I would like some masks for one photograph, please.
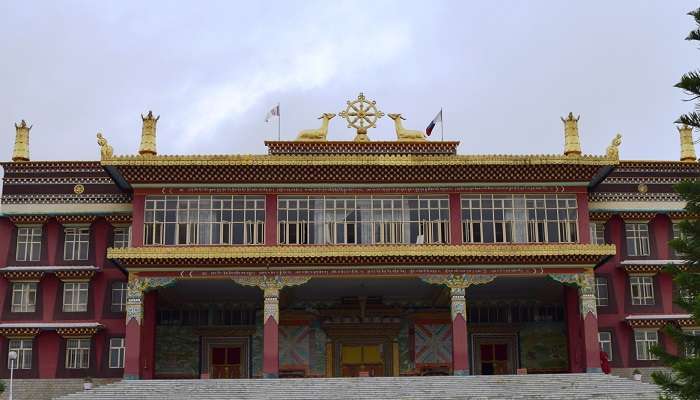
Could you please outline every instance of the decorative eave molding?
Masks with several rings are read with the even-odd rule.
[[[625,320],[631,328],[660,328],[670,323],[676,324],[682,326],[691,326],[693,322],[691,314],[668,314],[664,315],[629,315],[625,317]],[[685,325],[690,321],[691,325]]]
[[[92,336],[100,330],[101,326],[97,327],[75,327],[57,328],[56,331],[60,336],[66,338],[75,337],[79,337]]]
[[[62,323],[27,322],[25,323],[0,323],[0,334],[7,337],[26,336],[35,336],[42,331],[55,331],[60,335],[64,337],[77,336],[91,336],[99,330],[103,328],[103,325],[97,322],[68,322]]]
[[[182,264],[197,266],[230,265],[246,267],[266,265],[295,266],[321,265],[331,267],[342,265],[419,265],[498,264],[579,264],[594,265],[606,258],[615,254],[615,245],[573,244],[510,244],[500,245],[358,245],[340,246],[334,245],[278,246],[188,246],[113,248],[108,249],[107,257],[125,266],[156,266]]]
[[[625,260],[620,263],[620,267],[624,269],[628,273],[657,273],[663,270],[666,266],[671,265],[681,266],[687,262],[683,260]]]
[[[32,338],[36,336],[41,330],[38,328],[0,328],[0,335],[9,338]]]
[[[377,141],[367,142],[345,141],[264,141],[270,155],[291,154],[326,154],[429,154],[454,155],[457,151],[458,141]]]
[[[11,281],[26,280],[35,281],[39,281],[45,273],[54,273],[60,280],[89,280],[100,269],[94,266],[9,266],[0,269],[0,275]]]

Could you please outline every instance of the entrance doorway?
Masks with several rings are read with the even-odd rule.
[[[370,345],[341,345],[341,377],[374,376],[385,376],[383,346],[380,344],[372,344]]]
[[[475,374],[482,375],[494,375],[515,374],[517,366],[517,341],[514,335],[499,336],[493,335],[475,335],[473,338],[473,359]]]
[[[218,379],[237,379],[241,378],[241,359],[242,351],[241,347],[211,347],[211,378]]]

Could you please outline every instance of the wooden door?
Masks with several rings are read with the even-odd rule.
[[[508,343],[484,343],[479,346],[480,356],[480,366],[481,374],[486,375],[499,375],[511,373],[509,365],[509,358]]]
[[[371,345],[342,345],[341,358],[341,376],[346,377],[371,376],[385,376],[384,357],[382,349],[383,346],[379,344],[373,344]]]
[[[241,347],[213,347],[211,351],[211,369],[212,373],[211,377],[215,379],[236,379],[241,378]]]

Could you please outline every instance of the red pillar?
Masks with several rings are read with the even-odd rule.
[[[462,233],[461,229],[462,224],[461,217],[461,195],[458,193],[450,193],[449,196],[450,220],[450,244],[457,245],[462,244]]]
[[[144,242],[143,238],[145,203],[145,194],[133,194],[132,229],[132,247],[142,247]]]
[[[580,316],[578,301],[578,288],[571,286],[564,286],[565,299],[566,303],[567,326],[568,340],[569,368],[571,373],[579,373],[585,371],[582,350],[585,346],[582,336],[583,326]]]
[[[154,377],[156,320],[157,306],[157,291],[153,290],[144,295],[144,318],[142,323],[141,348],[141,377],[144,379],[153,379]]]
[[[265,246],[273,246],[277,244],[277,196],[273,194],[269,194],[265,196]]]
[[[140,362],[141,344],[142,340],[141,335],[142,332],[141,325],[135,317],[127,321],[125,332],[125,354],[124,379],[140,379]]]
[[[264,315],[263,319],[264,323],[263,340],[263,378],[277,378],[279,375],[279,351],[278,334],[279,306],[279,289],[275,288],[266,288],[264,291]]]
[[[451,288],[451,304],[452,326],[452,351],[453,375],[469,375],[468,333],[467,329],[465,312],[466,312],[465,288]]]
[[[585,348],[585,357],[586,373],[598,373],[602,372],[600,361],[600,347],[598,339],[598,322],[597,317],[594,313],[587,312],[583,320]]]

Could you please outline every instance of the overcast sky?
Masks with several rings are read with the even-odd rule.
[[[265,153],[264,140],[277,138],[276,123],[264,124],[265,113],[276,103],[281,103],[282,139],[293,139],[299,130],[318,127],[317,117],[324,112],[338,112],[362,90],[381,110],[405,115],[404,127],[423,130],[440,108],[444,108],[445,140],[461,140],[460,153],[562,153],[564,129],[560,117],[571,111],[579,115],[583,153],[601,154],[617,132],[623,134],[621,157],[628,159],[679,159],[679,138],[672,121],[693,106],[674,85],[683,73],[700,66],[697,45],[683,39],[695,25],[686,12],[698,6],[697,1],[422,1],[330,1],[190,2],[45,1],[0,1],[0,133],[0,159],[10,159],[15,136],[13,123],[24,118],[34,126],[30,136],[31,160],[98,159],[95,132],[102,131],[118,154],[135,154],[139,148],[141,121],[139,114],[151,109],[160,116],[157,141],[159,154]],[[338,116],[330,123],[329,140],[352,140],[354,134]],[[395,138],[392,121],[386,116],[368,135],[375,140]],[[430,140],[439,140],[439,126]]]

